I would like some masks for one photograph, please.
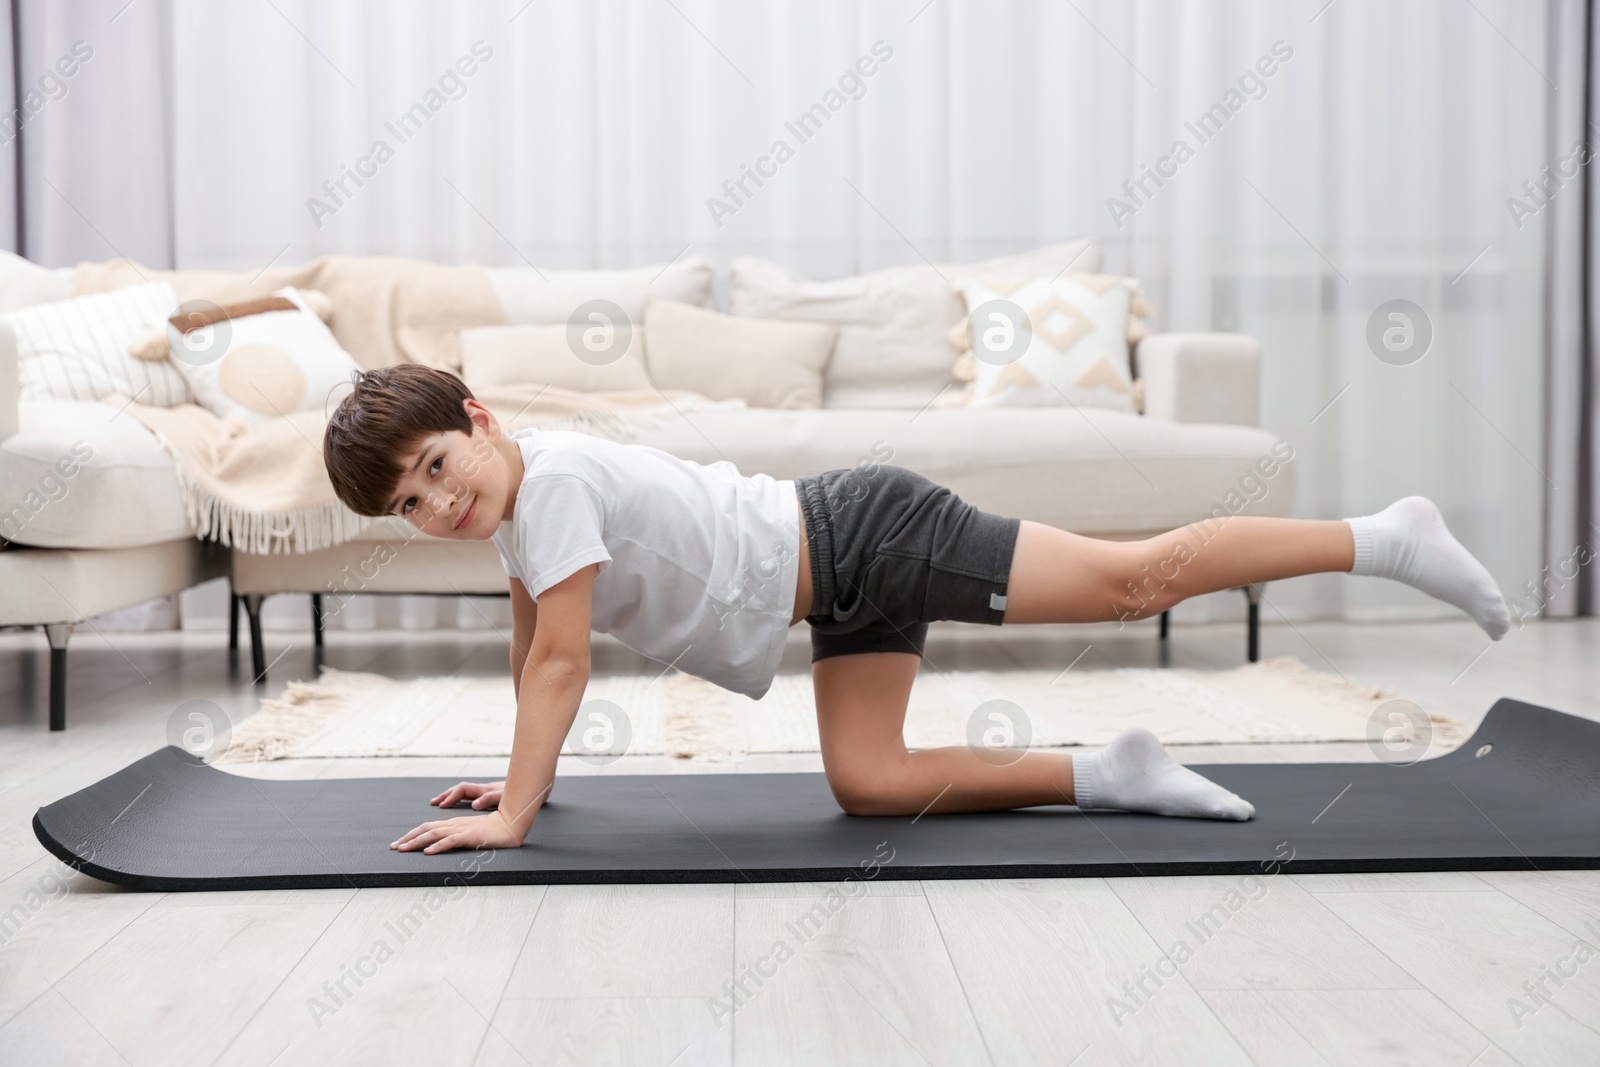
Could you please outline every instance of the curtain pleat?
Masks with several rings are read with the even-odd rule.
[[[20,127],[17,104],[20,81],[17,68],[16,33],[20,13],[18,9],[21,0],[6,0],[4,18],[0,20],[0,38],[4,39],[0,52],[0,116],[9,116],[9,121],[0,117],[0,246],[25,255],[25,248],[22,239],[26,206],[21,192],[20,175],[22,131]]]
[[[1561,159],[1572,160],[1576,150],[1600,152],[1600,139],[1595,132],[1597,86],[1593,68],[1597,32],[1591,3],[1580,0],[1559,0],[1551,5],[1548,52],[1552,67],[1548,126],[1555,166],[1543,184],[1513,193],[1520,204],[1535,206],[1542,200],[1549,247],[1547,275],[1547,408],[1545,460],[1550,485],[1545,516],[1545,560],[1540,572],[1507,592],[1526,612],[1542,609],[1549,616],[1593,615],[1597,609],[1596,554],[1600,552],[1600,530],[1596,513],[1595,368],[1596,287],[1600,282],[1596,266],[1596,178],[1594,165],[1575,161],[1562,168]],[[1580,166],[1577,174],[1561,173]]]

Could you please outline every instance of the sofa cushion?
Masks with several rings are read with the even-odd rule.
[[[714,269],[709,261],[700,257],[688,257],[668,264],[617,270],[553,270],[528,267],[484,269],[500,301],[508,324],[566,324],[585,303],[604,300],[621,308],[633,330],[642,329],[645,299],[655,297],[715,308]]]
[[[276,300],[259,300],[209,309],[181,327],[168,320],[169,362],[189,384],[198,403],[219,417],[236,419],[247,426],[256,426],[282,415],[328,405],[335,390],[351,381],[360,368],[342,347],[300,290],[288,286],[271,294]]]
[[[1071,273],[1054,278],[1046,276],[1010,281],[992,278],[972,278],[958,286],[968,311],[966,335],[970,348],[973,383],[969,403],[975,406],[1024,407],[1090,406],[1131,412],[1136,409],[1127,337],[1131,297],[1137,286],[1135,279]]]
[[[191,537],[145,545],[101,551],[63,551],[33,548],[17,548],[0,553],[0,587],[7,591],[0,599],[0,625],[76,623],[97,615],[137,605],[156,597],[172,595],[227,574],[229,555]]]
[[[15,333],[22,401],[63,400],[95,401],[114,391],[134,398],[145,404],[164,407],[192,402],[193,395],[186,381],[170,361],[151,362],[133,357],[128,344],[162,323],[178,305],[175,289],[167,282],[153,282],[19,309],[3,315]]]
[[[0,251],[0,312],[8,312],[23,307],[67,299],[74,295],[76,269],[71,267],[46,268],[8,251]]]
[[[53,548],[117,548],[157,543],[195,535],[195,528],[186,517],[173,462],[151,432],[132,416],[111,405],[95,401],[48,401],[23,402],[19,407],[20,432],[0,443],[0,537],[22,544]]]
[[[508,326],[490,326],[461,330],[460,337],[463,381],[473,390],[526,383],[545,384],[582,392],[651,390],[651,381],[645,367],[643,329],[629,326],[626,339],[619,337],[616,326],[598,322],[589,326],[561,324],[527,324]]]
[[[826,281],[809,280],[771,261],[749,256],[734,257],[731,266],[731,313],[738,316],[834,323],[841,330],[825,375],[823,406],[830,408],[922,408],[953,383],[952,369],[958,353],[948,334],[965,316],[965,307],[951,287],[979,274],[1011,276],[1054,275],[1064,270],[1093,273],[1100,271],[1101,251],[1091,240],[1083,239],[970,264],[918,264]]]
[[[428,537],[396,518],[398,529],[384,521],[352,541],[310,553],[261,555],[232,551],[232,579],[237,593],[314,592],[324,594],[323,615],[325,621],[339,614],[353,594],[394,593],[443,595],[470,594],[505,594],[509,585],[500,556],[491,542],[468,542]]]
[[[651,298],[645,306],[646,359],[650,378],[658,388],[689,390],[718,400],[742,399],[755,408],[815,409],[821,407],[823,375],[839,330],[832,324],[741,318],[677,302]]]
[[[1175,424],[1110,410],[1060,408],[931,410],[912,415],[866,410],[705,410],[640,434],[636,441],[704,464],[727,458],[746,474],[761,472],[780,479],[855,466],[868,487],[874,465],[887,462],[923,473],[984,510],[1021,517],[1089,535],[1147,535],[1198,520],[1216,505],[1238,504],[1238,513],[1286,517],[1292,513],[1295,496],[1291,446],[1259,427]]]

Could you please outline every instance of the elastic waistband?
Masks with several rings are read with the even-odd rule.
[[[819,479],[811,475],[795,479],[796,491],[805,520],[806,532],[810,542],[810,562],[813,591],[813,602],[811,614],[831,618],[836,597],[834,562],[833,529],[826,496]]]

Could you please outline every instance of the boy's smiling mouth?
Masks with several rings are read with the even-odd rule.
[[[477,501],[477,497],[475,493],[459,520],[452,528],[456,530],[464,529],[470,522],[474,516]]]

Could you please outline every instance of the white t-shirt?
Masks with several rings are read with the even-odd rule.
[[[593,586],[592,630],[610,634],[646,656],[758,700],[769,689],[785,647],[799,570],[800,518],[794,481],[744,475],[728,460],[702,465],[649,446],[620,443],[583,433],[528,428],[509,435],[521,447],[525,470],[510,520],[501,522],[493,538],[508,576],[519,578],[533,598],[588,564],[600,563]]]

